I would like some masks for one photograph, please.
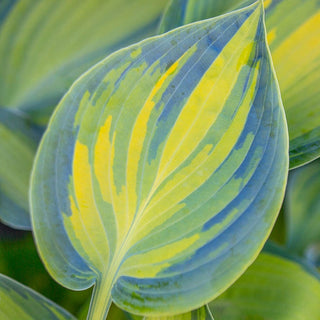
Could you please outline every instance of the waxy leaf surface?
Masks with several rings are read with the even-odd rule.
[[[319,87],[320,77],[320,0],[265,0],[264,4],[266,11],[266,26],[268,34],[268,39],[276,72],[279,82],[284,106],[286,111],[290,140],[290,169],[302,165],[320,156],[320,91]],[[216,16],[244,6],[254,0],[219,0],[215,1],[209,0],[172,0],[162,20],[159,32],[164,32],[176,27],[192,22]]]
[[[320,319],[320,276],[316,269],[310,267],[303,262],[285,255],[278,249],[271,248],[271,250],[263,250],[256,260],[238,280],[227,290],[220,296],[209,304],[210,309],[215,319],[220,320],[258,319],[269,320],[301,320]]]
[[[54,303],[27,287],[5,276],[0,274],[0,318],[3,320],[12,320],[14,319],[25,320],[77,320],[73,316]]]
[[[30,174],[35,152],[39,137],[34,138],[34,131],[38,130],[37,125],[45,126],[54,107],[76,78],[95,63],[113,51],[143,39],[154,34],[167,0],[152,1],[148,0],[68,0],[44,1],[26,0],[14,1],[0,0],[0,151],[0,219],[11,226],[24,229],[31,229],[28,207],[28,191]],[[11,114],[9,121],[7,114]]]
[[[88,319],[103,319],[112,300],[119,306],[129,312],[151,316],[183,313],[202,306],[226,289],[247,267],[255,258],[269,234],[278,213],[284,193],[288,166],[288,141],[286,124],[278,88],[266,43],[262,7],[258,3],[232,14],[183,27],[161,36],[151,38],[113,54],[91,69],[76,82],[58,106],[40,146],[33,173],[31,194],[32,220],[39,252],[51,275],[65,286],[76,289],[83,289],[95,283],[95,289]]]
[[[317,160],[305,166],[292,171],[289,178],[285,204],[287,223],[287,245],[290,250],[298,254],[302,254],[309,247],[316,243],[320,244],[320,164],[319,160]]]

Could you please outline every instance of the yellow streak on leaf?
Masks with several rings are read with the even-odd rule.
[[[111,144],[109,136],[110,129],[112,120],[112,116],[109,116],[102,127],[100,128],[97,139],[94,151],[94,171],[99,184],[102,195],[105,202],[111,203],[111,199],[109,183],[110,179],[109,168],[109,161],[108,156],[111,151]]]
[[[131,257],[125,261],[121,268],[120,273],[128,276],[137,277],[152,277],[156,276],[159,272],[165,268],[169,267],[171,265],[169,261],[170,259],[175,258],[179,259],[179,257],[183,252],[187,250],[200,238],[198,233],[188,238],[184,238],[180,240],[173,243],[168,244],[162,247],[137,255]]]
[[[138,47],[138,48],[133,51],[132,51],[130,56],[133,58],[137,58],[141,53],[142,51],[141,47]]]
[[[314,62],[318,62],[320,49],[320,38],[319,34],[320,26],[320,13],[317,13],[308,20],[295,31],[277,48],[272,53],[273,59],[279,80],[280,86],[282,90],[296,83],[296,82],[302,75],[312,71]]]
[[[251,82],[244,99],[235,116],[232,122],[213,151],[209,155],[208,153],[212,146],[208,145],[202,150],[201,154],[192,161],[190,165],[183,168],[175,173],[172,177],[154,196],[148,205],[145,210],[146,220],[153,219],[156,213],[159,215],[166,215],[166,218],[169,218],[167,211],[171,207],[176,203],[178,203],[184,199],[208,179],[212,173],[216,170],[233,148],[237,141],[245,125],[248,113],[250,110],[255,92],[255,87],[259,72],[260,63],[258,62]],[[174,193],[172,190],[175,188]]]
[[[276,37],[276,30],[275,28],[271,30],[270,30],[267,35],[267,40],[269,45],[271,45],[271,44],[274,40]]]
[[[264,3],[264,9],[266,9],[271,5],[272,1],[273,0],[265,0]]]
[[[159,171],[156,181],[160,182],[180,165],[190,154],[196,147],[216,120],[222,110],[229,95],[236,81],[240,66],[246,64],[252,51],[254,43],[253,41],[259,20],[260,7],[247,20],[218,56],[203,77],[189,98],[168,138],[159,167]]]
[[[73,165],[73,182],[77,204],[77,208],[71,200],[72,210],[72,214],[69,218],[73,229],[76,234],[79,235],[79,240],[90,258],[91,257],[95,265],[100,268],[107,264],[108,260],[108,243],[107,239],[100,215],[97,209],[94,197],[91,173],[91,168],[89,161],[88,147],[77,141],[75,147]]]
[[[155,85],[140,112],[135,123],[131,136],[128,153],[127,170],[127,184],[129,209],[129,221],[131,221],[133,217],[137,203],[137,195],[136,191],[137,183],[137,175],[139,166],[141,159],[141,154],[146,136],[147,132],[147,126],[150,115],[155,105],[154,101],[158,93],[165,87],[166,87],[165,82],[169,83],[172,77],[178,69],[179,64],[183,65],[183,60],[187,59],[188,56],[193,53],[194,49],[190,49],[175,62],[167,70],[160,78]]]

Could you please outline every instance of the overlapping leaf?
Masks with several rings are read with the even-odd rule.
[[[19,228],[30,229],[27,194],[30,171],[38,139],[30,139],[34,134],[34,124],[45,126],[54,107],[75,79],[89,67],[111,52],[155,33],[163,9],[167,0],[150,1],[146,0],[75,0],[41,1],[27,0],[13,1],[1,0],[0,7],[0,117],[1,126],[0,137],[1,142],[0,203],[0,219],[12,226]],[[23,119],[10,119],[10,129],[7,123],[7,113],[22,115]],[[20,124],[24,119],[28,119],[29,132],[24,125],[20,129]],[[21,136],[21,131],[24,131],[25,137]]]
[[[268,34],[268,39],[280,87],[288,122],[290,141],[290,168],[296,167],[312,160],[320,155],[320,92],[319,88],[320,72],[320,2],[316,0],[264,0],[266,11],[266,23]],[[254,0],[227,0],[223,1],[199,0],[172,0],[159,28],[161,32],[192,22],[219,15],[244,6]]]
[[[24,320],[76,320],[73,316],[49,300],[25,286],[5,276],[0,274],[0,318],[3,320],[11,320],[15,319]]]
[[[287,221],[287,245],[290,250],[301,255],[307,247],[315,243],[320,243],[320,162],[318,160],[308,165],[293,171],[290,176],[285,204]]]
[[[30,221],[28,203],[28,195],[30,174],[37,145],[40,140],[42,133],[42,129],[32,124],[30,120],[26,115],[19,113],[19,111],[0,108],[0,200],[0,220],[9,225],[17,228],[28,229],[30,226]]]
[[[149,39],[111,55],[88,72],[76,82],[57,108],[39,149],[33,173],[31,199],[33,225],[38,248],[44,262],[52,276],[65,286],[76,289],[83,289],[95,283],[95,290],[88,319],[103,319],[112,299],[122,308],[133,313],[151,315],[182,313],[199,307],[225,290],[247,267],[257,255],[268,235],[276,218],[283,196],[288,166],[288,151],[287,130],[277,84],[266,44],[261,3],[256,4],[228,15],[183,27],[161,36]]]
[[[267,320],[299,320],[320,319],[320,278],[319,274],[316,270],[309,267],[302,262],[287,256],[283,256],[283,252],[276,252],[272,249],[261,253],[257,259],[239,279],[224,293],[215,300],[209,304],[213,316],[218,320],[260,319]]]

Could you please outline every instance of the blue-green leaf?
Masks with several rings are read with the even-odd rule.
[[[119,306],[129,312],[151,316],[183,313],[200,307],[224,291],[248,266],[258,254],[271,230],[283,199],[288,167],[288,141],[286,124],[278,87],[266,42],[262,6],[258,3],[225,16],[189,25],[116,52],[91,69],[74,84],[59,105],[51,121],[38,151],[33,173],[31,195],[32,219],[38,249],[46,266],[53,277],[65,286],[76,289],[83,289],[96,283],[89,319],[104,318],[112,299]]]
[[[320,156],[320,92],[319,88],[320,72],[320,0],[265,0],[264,4],[266,11],[266,25],[268,33],[268,39],[280,87],[288,122],[290,141],[290,169],[302,165]],[[220,15],[253,2],[253,0],[172,0],[162,20],[159,32],[164,32],[176,27],[192,22]]]
[[[316,243],[320,243],[320,162],[317,160],[305,166],[292,171],[289,179],[285,205],[287,221],[287,245],[290,250],[298,254],[303,254],[309,245]]]
[[[1,320],[53,320],[76,320],[73,316],[49,300],[27,287],[1,274],[0,275],[0,316]]]
[[[27,115],[23,114],[17,110],[13,110],[0,108],[0,200],[0,220],[5,223],[13,227],[21,229],[30,229],[31,225],[28,204],[28,195],[30,174],[36,149],[41,137],[43,130],[39,127],[35,126]]]
[[[301,261],[285,256],[280,252],[275,252],[267,250],[262,252],[257,259],[248,269],[231,287],[215,300],[209,304],[213,316],[218,320],[237,320],[241,319],[264,320],[301,320],[320,319],[320,276],[317,270],[307,266]]]
[[[0,7],[0,165],[0,219],[12,227],[30,229],[27,195],[31,168],[39,137],[34,137],[34,131],[38,130],[36,125],[45,126],[53,109],[75,79],[89,67],[115,50],[154,34],[167,0],[152,1],[148,0],[72,0],[44,1],[26,0],[14,1],[0,0]],[[139,15],[131,14],[138,11]]]

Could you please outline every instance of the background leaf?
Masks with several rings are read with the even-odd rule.
[[[73,316],[49,300],[32,290],[5,276],[0,274],[0,316],[2,320],[11,320],[15,319],[24,320],[76,320]]]
[[[31,229],[28,208],[28,192],[30,172],[39,137],[35,132],[46,125],[53,109],[75,79],[89,67],[113,51],[154,34],[162,12],[167,0],[150,1],[146,0],[86,0],[80,1],[74,0],[40,1],[28,0],[12,1],[2,0],[0,4],[0,144],[1,151],[0,158],[1,165],[0,174],[0,219],[12,227],[23,229]]]
[[[165,0],[153,2],[145,0],[118,0],[104,1],[100,0],[68,1],[44,1],[22,0],[17,2],[6,15],[1,27],[0,54],[0,59],[4,67],[0,69],[1,95],[0,105],[14,109],[19,109],[32,116],[33,120],[37,119],[41,124],[45,124],[50,114],[46,107],[54,107],[75,79],[90,66],[115,50],[151,35],[157,26],[161,12],[166,4]],[[138,11],[139,15],[131,14]]]
[[[290,169],[302,165],[320,156],[320,92],[319,88],[320,72],[320,0],[265,0],[264,4],[266,11],[266,23],[268,34],[268,39],[276,72],[280,83],[281,93],[287,117],[290,140]],[[160,32],[164,32],[176,27],[192,22],[216,16],[244,6],[254,1],[240,0],[213,1],[209,0],[172,0],[163,18],[160,28]]]
[[[302,255],[308,246],[318,243],[320,246],[320,226],[319,222],[320,218],[320,162],[317,160],[305,166],[292,171],[289,179],[285,204],[287,223],[287,247],[294,253]]]
[[[40,293],[65,309],[74,314],[76,314],[82,305],[91,295],[91,290],[77,292],[68,290],[65,288],[57,284],[48,274],[38,256],[31,232],[24,232],[12,229],[0,224],[0,274],[3,274]]]
[[[320,307],[319,303],[320,295],[320,277],[316,270],[311,268],[300,261],[283,254],[281,250],[272,248],[268,248],[259,255],[257,259],[248,269],[231,287],[215,300],[209,304],[211,310],[216,320],[299,320],[320,319]]]
[[[320,268],[320,243],[318,242],[319,243],[315,243],[308,246],[305,251],[305,256],[308,261],[309,261],[318,268]]]
[[[43,130],[39,127],[33,125],[29,117],[16,110],[11,110],[0,107],[0,164],[0,220],[10,226],[20,229],[29,229],[31,224],[29,214],[28,201],[28,197],[30,173],[36,149],[41,137]]]
[[[96,283],[89,319],[104,318],[112,298],[117,305],[132,313],[150,315],[182,313],[199,307],[225,290],[247,267],[256,257],[271,230],[282,202],[288,169],[287,130],[278,88],[266,43],[261,4],[257,3],[240,11],[218,18],[183,27],[165,35],[149,39],[113,54],[97,65],[77,81],[62,101],[54,115],[40,146],[33,173],[31,196],[33,225],[38,248],[46,267],[55,279],[69,288],[82,289]]]

